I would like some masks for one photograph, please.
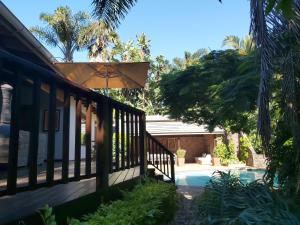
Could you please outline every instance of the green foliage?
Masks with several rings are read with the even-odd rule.
[[[205,191],[201,197],[197,200],[200,224],[215,225],[246,225],[250,224],[281,225],[294,225],[299,224],[300,221],[290,212],[287,205],[277,193],[273,192],[265,185],[257,181],[255,181],[249,184],[244,184],[240,182],[240,180],[229,172],[228,173],[216,171],[210,182],[205,189]]]
[[[241,136],[239,142],[240,140],[239,149],[239,160],[243,162],[246,162],[249,156],[249,150],[252,146],[251,142],[248,138],[247,136]]]
[[[98,210],[93,214],[85,217],[83,224],[120,225],[125,225],[129,224],[134,225],[146,224],[151,225],[165,224],[172,219],[173,215],[176,210],[177,198],[176,190],[175,186],[161,182],[154,182],[146,181],[146,183],[137,186],[132,192],[128,192],[123,195],[125,195],[123,200],[116,201],[110,204],[100,206]]]
[[[186,152],[186,150],[182,149],[178,149],[176,152],[177,157],[180,158],[185,158]]]
[[[192,66],[182,71],[173,72],[162,77],[161,84],[161,90],[162,100],[167,108],[167,112],[171,117],[181,119],[184,121],[197,123],[201,125],[207,125],[210,132],[216,127],[228,128],[232,133],[242,131],[248,134],[253,127],[253,120],[249,120],[249,114],[253,114],[256,109],[256,100],[258,92],[258,87],[259,79],[256,66],[254,53],[246,56],[241,56],[236,50],[227,50],[225,51],[213,51],[202,57],[199,65]]]
[[[47,25],[43,27],[35,26],[30,29],[38,38],[44,41],[49,45],[59,48],[64,58],[63,60],[67,62],[72,62],[74,52],[84,47],[80,42],[80,38],[83,31],[89,24],[89,15],[86,13],[81,11],[73,14],[71,9],[68,6],[64,7],[59,7],[55,10],[53,14],[43,13],[40,14],[40,20]]]
[[[95,213],[84,216],[83,220],[81,221],[77,219],[69,219],[67,224],[73,225],[86,224],[117,225],[138,225],[142,224],[149,225],[165,225],[172,219],[177,209],[177,203],[178,197],[176,191],[176,186],[162,182],[147,180],[145,182],[138,185],[130,192],[124,192],[124,197],[122,200],[118,200],[108,204],[101,205]],[[51,208],[47,207],[40,212],[45,225],[56,225],[55,218]]]
[[[42,219],[44,225],[56,225],[55,215],[53,213],[53,209],[47,205],[41,209],[40,212],[39,212]]]
[[[234,143],[230,139],[228,145],[225,144],[223,139],[224,138],[220,137],[216,139],[217,141],[216,148],[215,146],[214,152],[215,156],[219,157],[222,165],[229,165],[229,163],[236,161],[237,161],[237,157],[234,150]]]

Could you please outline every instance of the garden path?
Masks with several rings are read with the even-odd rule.
[[[196,213],[196,206],[194,200],[197,197],[202,194],[204,189],[200,187],[180,186],[179,185],[177,191],[181,196],[179,207],[180,207],[171,225],[199,225],[199,224]]]

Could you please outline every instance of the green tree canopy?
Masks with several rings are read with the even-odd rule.
[[[179,118],[185,121],[208,125],[208,129],[212,130],[217,126],[227,128],[231,131],[236,132],[242,131],[248,133],[253,127],[253,120],[250,121],[249,113],[255,112],[259,80],[258,73],[256,70],[254,53],[248,56],[241,56],[236,50],[227,50],[225,51],[213,51],[206,55],[202,58],[199,65],[188,67],[186,70],[174,72],[170,74],[165,74],[162,78],[161,85],[162,99],[167,108],[168,113],[175,118]]]

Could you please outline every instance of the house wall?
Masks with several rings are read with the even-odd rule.
[[[44,130],[43,124],[44,122],[44,114],[45,110],[48,110],[49,104],[49,96],[47,92],[43,90],[40,97],[40,110],[39,141],[39,150],[40,158],[44,158],[46,161],[47,155],[48,132]],[[62,102],[58,101],[56,103],[57,107],[56,107],[59,112],[59,129],[55,133],[55,160],[62,160],[62,149],[63,127],[63,107]],[[32,106],[32,87],[28,86],[22,86],[21,93],[21,107]],[[25,146],[29,146],[29,131],[27,131],[28,135],[23,135],[24,137],[22,141]],[[22,120],[29,120],[32,118],[26,118],[30,116],[25,113],[22,118]],[[20,149],[21,151],[28,152],[28,149]],[[28,155],[24,155],[25,158]]]
[[[155,136],[156,139],[167,148],[173,152],[175,154],[177,149],[179,148],[179,147],[184,149],[187,151],[186,156],[186,162],[189,163],[194,163],[195,161],[195,157],[200,157],[203,153],[207,153],[211,154],[213,153],[215,136],[214,134],[205,134],[201,135],[196,135],[174,136]]]

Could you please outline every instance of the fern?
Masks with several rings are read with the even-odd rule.
[[[289,210],[287,205],[276,192],[271,192],[269,188],[259,181],[255,181],[249,184],[244,184],[235,176],[228,172],[229,173],[217,171],[212,178],[203,195],[197,200],[199,217],[201,222],[200,224],[215,225],[252,225],[256,224],[267,225],[295,225],[300,224],[298,220]]]

